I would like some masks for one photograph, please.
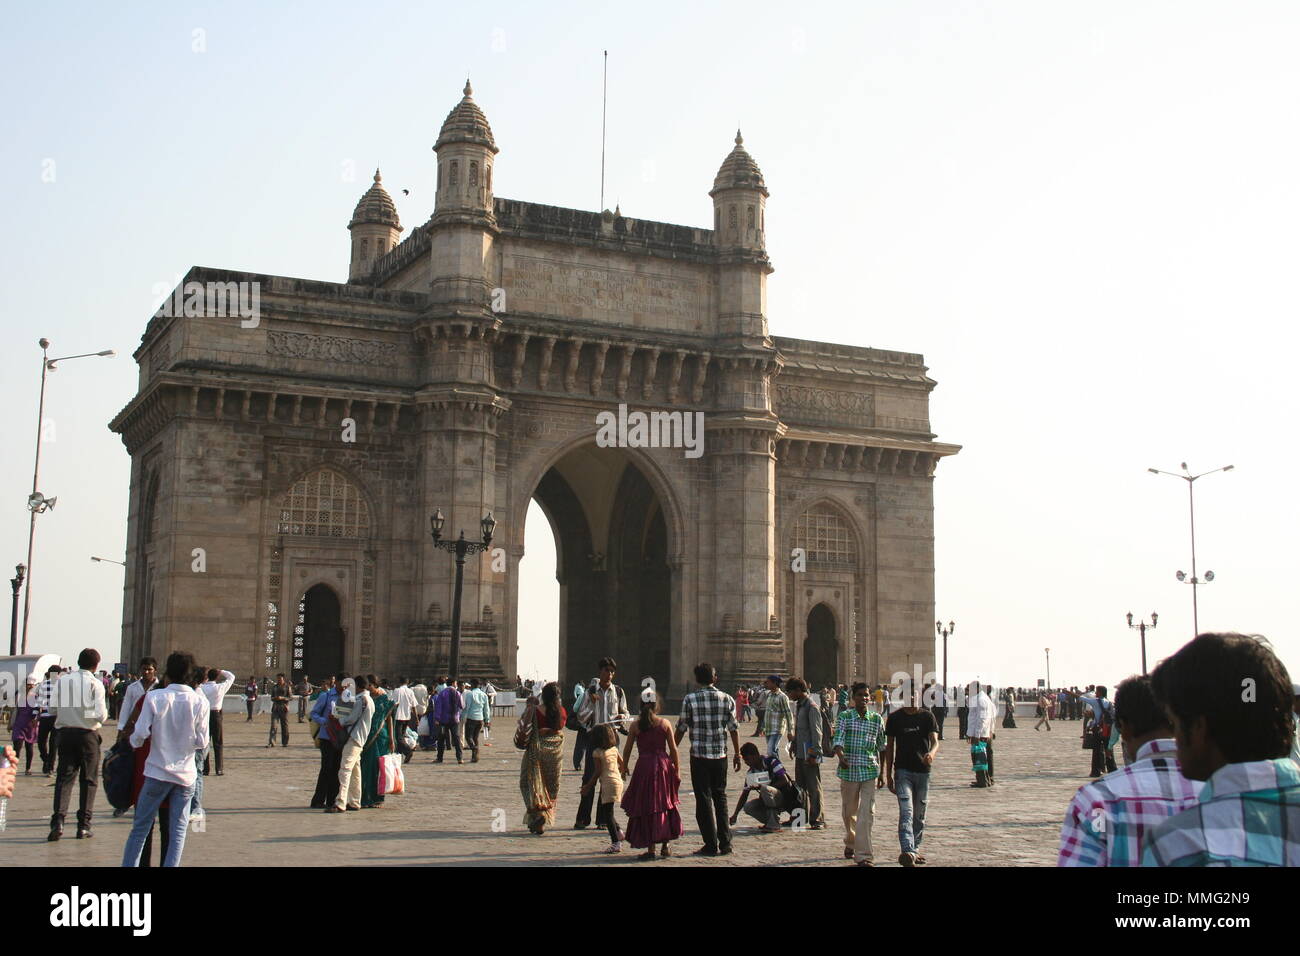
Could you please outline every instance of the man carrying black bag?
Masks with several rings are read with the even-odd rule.
[[[614,724],[617,730],[623,730],[626,722],[630,720],[624,691],[612,681],[618,667],[612,658],[604,657],[598,663],[598,677],[592,680],[577,710],[577,719],[584,731],[589,731],[598,724]],[[575,822],[574,829],[581,830],[590,827],[595,788],[588,788],[581,797]],[[589,734],[582,734],[583,770],[582,782],[584,787],[597,774]]]

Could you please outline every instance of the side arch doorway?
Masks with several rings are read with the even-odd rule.
[[[804,644],[804,678],[813,689],[837,685],[839,681],[837,672],[838,644],[834,615],[825,604],[819,603],[810,611],[807,621],[807,632]]]
[[[344,633],[341,624],[341,606],[339,597],[331,587],[322,583],[310,588],[299,598],[294,636],[292,676],[294,680],[305,674],[316,684],[326,676],[341,672],[344,662]]]

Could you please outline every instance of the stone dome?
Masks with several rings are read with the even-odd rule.
[[[438,138],[433,148],[436,150],[448,143],[465,142],[477,144],[489,148],[494,154],[499,152],[485,114],[472,99],[472,87],[467,79],[462,100],[450,111],[440,130]]]
[[[350,230],[354,225],[376,223],[391,226],[400,230],[400,222],[394,202],[383,186],[378,168],[374,175],[373,184],[362,197],[355,208],[352,219],[349,224]]]
[[[766,197],[768,194],[761,171],[752,157],[744,148],[740,130],[737,130],[734,148],[724,160],[716,176],[710,196],[722,190],[733,188],[744,188],[758,190]]]

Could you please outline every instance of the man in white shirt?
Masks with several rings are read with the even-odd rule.
[[[223,775],[223,711],[222,707],[225,696],[233,685],[236,678],[232,672],[211,668],[207,669],[207,680],[201,684],[199,689],[209,703],[209,753],[215,757],[215,771],[218,776]],[[205,753],[203,776],[209,775],[209,759]]]
[[[392,692],[394,728],[394,733],[397,739],[393,742],[395,751],[402,754],[404,763],[409,762],[413,752],[407,744],[405,735],[418,706],[418,698],[408,683],[408,677],[401,676],[398,685]]]
[[[978,682],[972,682],[967,692],[968,713],[967,718],[967,735],[973,744],[983,740],[987,749],[987,785],[977,781],[971,784],[971,787],[994,786],[994,768],[993,751],[995,708],[991,695],[992,685],[981,686]]]
[[[144,844],[163,801],[169,802],[167,821],[169,836],[163,867],[179,867],[189,823],[191,803],[197,778],[196,752],[206,748],[209,738],[209,707],[207,698],[187,684],[195,669],[194,655],[174,651],[167,659],[165,670],[167,684],[146,696],[130,740],[137,750],[147,739],[152,741],[145,767],[143,785],[136,802],[132,828],[125,847],[122,866],[138,867]]]
[[[54,842],[61,838],[75,778],[80,774],[80,796],[77,817],[77,835],[78,839],[92,837],[91,822],[98,783],[101,738],[99,731],[107,717],[107,703],[103,680],[94,672],[100,661],[99,651],[87,647],[78,657],[78,670],[62,676],[54,686],[50,706],[54,717],[58,740],[58,770],[48,842]]]
[[[344,728],[348,730],[349,736],[342,750],[339,774],[339,791],[335,803],[323,812],[330,813],[341,813],[346,809],[360,811],[361,783],[360,755],[370,732],[374,711],[374,704],[367,689],[368,681],[364,676],[356,676],[355,685],[358,690],[349,710],[345,711],[345,706],[341,701],[334,713]]]
[[[151,657],[141,658],[139,669],[140,677],[128,686],[123,697],[122,706],[118,716],[119,739],[129,734],[131,727],[131,717],[136,704],[157,683],[157,661]]]

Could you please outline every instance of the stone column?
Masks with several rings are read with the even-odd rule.
[[[758,671],[784,670],[785,658],[780,632],[771,628],[776,609],[775,574],[775,441],[785,429],[777,421],[755,417],[718,420],[708,434],[707,452],[712,460],[713,496],[711,511],[714,548],[712,611],[711,654],[719,660],[718,669],[727,683],[758,676]]]
[[[420,519],[423,542],[419,607],[426,608],[437,602],[445,619],[450,621],[454,600],[455,556],[435,547],[429,534],[429,517],[439,508],[445,517],[443,540],[455,540],[463,530],[468,541],[481,542],[480,518],[492,510],[499,523],[493,546],[507,547],[509,538],[499,506],[495,477],[498,420],[510,407],[509,400],[497,392],[493,378],[492,344],[500,322],[489,314],[472,318],[432,316],[421,325],[419,333],[428,354],[428,384],[415,394],[421,412],[420,467],[422,471]],[[484,606],[494,605],[494,581],[491,569],[491,552],[466,557],[462,595],[462,674],[500,674],[503,654],[498,649],[497,660],[481,660],[464,639],[470,624],[479,624]],[[447,657],[450,649],[441,637],[436,642],[431,669]]]

